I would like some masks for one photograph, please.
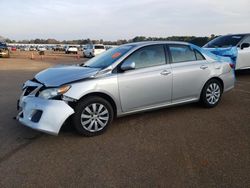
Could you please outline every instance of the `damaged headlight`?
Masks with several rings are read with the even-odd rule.
[[[67,92],[70,88],[72,86],[68,85],[66,85],[58,88],[54,88],[46,89],[40,92],[39,97],[46,99],[50,99],[63,94]]]

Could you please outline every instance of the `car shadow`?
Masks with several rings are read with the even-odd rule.
[[[119,117],[120,118],[115,118],[111,126],[111,127],[114,126],[124,125],[124,122],[128,122],[146,119],[150,114],[152,118],[157,116],[159,117],[163,114],[161,113],[167,113],[169,114],[174,113],[178,113],[178,111],[183,111],[187,110],[191,108],[194,109],[198,109],[202,108],[200,104],[198,103],[191,103],[189,104],[172,106],[158,109],[145,111],[144,112],[140,112],[133,114],[125,116]],[[66,120],[66,121],[63,125],[60,130],[59,135],[79,135],[74,127],[72,123],[71,117]]]

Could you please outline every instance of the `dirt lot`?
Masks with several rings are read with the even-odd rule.
[[[16,115],[16,101],[20,95],[22,83],[28,79],[32,78],[36,72],[56,64],[74,64],[86,61],[86,59],[71,55],[49,53],[42,58],[36,54],[32,56],[35,60],[31,60],[31,53],[23,52],[15,52],[10,59],[0,59],[0,104],[1,108],[0,117],[0,187],[118,187],[219,187],[231,187],[235,188],[250,187],[250,71],[238,72],[236,86],[234,90],[224,94],[221,102],[215,109],[205,109],[196,104],[187,105],[149,112],[117,119],[105,134],[91,138],[80,137],[69,124],[57,137],[37,132],[21,125],[12,118]]]

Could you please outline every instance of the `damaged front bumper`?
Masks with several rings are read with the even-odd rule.
[[[23,96],[18,103],[18,107],[19,106],[21,110],[17,116],[17,120],[21,123],[33,129],[41,131],[50,134],[54,135],[58,135],[59,132],[61,127],[68,117],[74,113],[74,111],[66,102],[59,100],[48,100],[33,96]]]

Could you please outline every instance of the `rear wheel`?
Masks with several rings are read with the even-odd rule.
[[[100,97],[96,96],[97,97],[89,97],[82,100],[76,105],[75,109],[75,113],[73,117],[73,122],[75,127],[78,132],[79,133],[84,136],[95,136],[103,133],[108,127],[111,123],[113,119],[114,113],[113,109],[109,102],[104,99]]]
[[[218,80],[214,79],[210,79],[205,85],[202,91],[200,100],[204,107],[211,108],[216,106],[219,102],[221,98],[222,92],[222,87],[221,83]]]

